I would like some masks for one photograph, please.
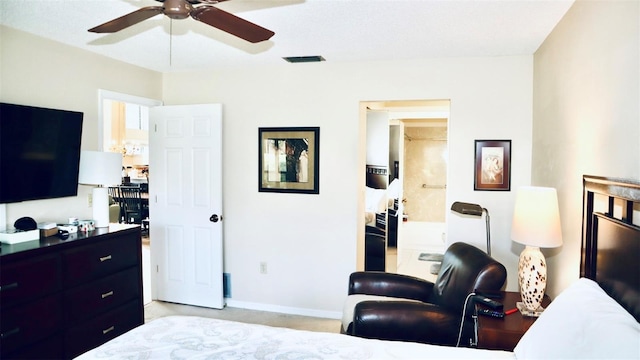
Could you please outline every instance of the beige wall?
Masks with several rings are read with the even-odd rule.
[[[514,157],[522,159],[513,165],[513,184],[529,180],[531,123],[532,56],[366,63],[285,64],[276,67],[229,68],[207,73],[157,74],[3,27],[1,44],[1,101],[71,109],[85,112],[83,149],[98,149],[97,90],[103,89],[163,100],[168,104],[223,103],[224,119],[224,152],[225,272],[231,273],[233,298],[229,302],[239,306],[324,316],[339,316],[349,273],[356,269],[356,239],[362,216],[364,173],[364,147],[361,141],[360,102],[378,100],[451,99],[450,138],[450,172],[449,195],[452,200],[463,199],[495,209],[496,226],[493,233],[496,256],[509,268],[515,268],[518,254],[510,251],[506,219],[510,219],[509,206],[513,200],[512,193],[473,192],[473,140],[477,138],[511,138],[514,142]],[[257,192],[257,128],[263,126],[320,126],[320,195],[261,193]],[[27,202],[7,205],[7,219],[9,223],[22,216],[31,216],[38,220],[64,221],[68,216],[89,217],[88,190],[81,186],[78,198]],[[451,241],[463,240],[483,246],[485,229],[453,225],[449,233]],[[269,275],[260,274],[259,263],[268,261]],[[517,286],[512,276],[509,287]]]
[[[398,62],[287,64],[281,66],[227,69],[189,74],[165,74],[163,98],[167,104],[218,102],[223,104],[224,128],[223,132],[225,239],[225,271],[231,273],[233,297],[228,304],[244,307],[268,307],[291,312],[301,309],[312,309],[338,315],[347,292],[348,274],[356,269],[356,237],[360,228],[364,229],[362,212],[364,184],[364,145],[357,140],[362,136],[359,104],[364,101],[391,100],[451,99],[450,118],[448,202],[465,201],[479,203],[492,210],[492,232],[493,254],[510,269],[509,289],[517,289],[516,271],[519,252],[512,252],[509,236],[512,204],[515,196],[512,192],[473,192],[474,139],[513,139],[513,187],[530,181],[531,162],[532,56],[513,57],[440,59]],[[320,126],[320,195],[261,193],[257,192],[257,128],[267,126]],[[449,241],[467,241],[484,249],[486,242],[484,221],[468,223],[461,217],[452,215],[448,232]],[[269,275],[260,274],[259,263],[268,262]]]
[[[364,101],[389,100],[450,99],[448,202],[463,201],[481,204],[491,210],[493,255],[509,269],[508,289],[517,290],[515,273],[519,251],[513,251],[509,235],[514,192],[473,192],[474,139],[511,139],[513,143],[512,186],[528,184],[531,178],[531,136],[533,69],[533,56],[478,58],[458,58],[360,63],[284,64],[270,67],[228,68],[205,72],[161,75],[3,27],[0,45],[0,101],[78,110],[85,113],[83,149],[98,149],[97,90],[103,89],[163,100],[168,104],[223,103],[223,128],[225,247],[225,272],[231,273],[233,297],[230,305],[323,316],[339,316],[346,293],[348,274],[356,269],[356,238],[363,221],[364,151],[360,103]],[[320,126],[320,195],[261,193],[257,191],[257,131],[262,126]],[[81,186],[78,198],[29,202],[8,205],[8,221],[27,215],[42,220],[62,221],[70,216],[90,216],[87,200],[88,189]],[[484,221],[470,222],[457,216],[449,216],[448,241],[465,241],[483,248],[485,241]],[[268,263],[269,274],[259,274],[262,260]]]
[[[98,150],[98,89],[102,89],[126,93],[143,97],[160,99],[162,89],[161,74],[100,56],[5,27],[0,26],[0,101],[4,102],[79,111],[84,113],[82,145],[82,150]],[[11,226],[16,219],[25,216],[29,216],[39,221],[67,222],[68,217],[91,218],[92,212],[87,199],[92,188],[88,186],[79,186],[78,197],[25,202],[7,205],[7,223]]]
[[[543,250],[548,259],[549,277],[549,293],[555,295],[578,277],[581,234],[582,174],[640,179],[640,75],[640,24],[640,1],[612,1],[578,0],[534,55],[534,87],[532,185],[557,187],[564,242],[562,248]]]
[[[349,273],[356,269],[356,237],[361,211],[364,161],[359,108],[360,101],[384,100],[451,99],[449,165],[447,202],[460,201],[479,203],[491,211],[493,255],[509,269],[508,289],[517,290],[515,271],[521,247],[512,243],[509,236],[515,192],[473,192],[473,139],[512,139],[512,189],[531,184],[558,187],[565,244],[561,249],[548,251],[552,295],[577,277],[580,230],[580,183],[582,173],[640,178],[638,61],[638,1],[578,1],[534,56],[527,56],[364,63],[285,64],[275,67],[233,68],[203,73],[162,75],[6,28],[0,28],[0,101],[84,111],[83,149],[98,149],[97,89],[104,89],[150,98],[163,99],[169,104],[222,103],[224,107],[225,271],[232,274],[232,303],[246,307],[321,315],[339,315]],[[257,128],[263,126],[308,126],[321,126],[320,195],[306,195],[259,193],[257,189]],[[58,221],[71,216],[91,216],[87,203],[88,188],[80,186],[80,197],[7,205],[7,219],[11,223],[21,216]],[[448,241],[466,241],[484,248],[484,221],[471,222],[449,215]],[[259,262],[269,262],[269,275],[260,275]]]

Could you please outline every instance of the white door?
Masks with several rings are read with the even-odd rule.
[[[151,211],[150,218],[150,232],[152,236],[151,264],[154,299],[165,301],[220,309],[224,307],[223,282],[222,171],[222,109],[220,104],[165,106],[150,108],[150,125],[149,138],[151,150],[149,161],[150,172],[149,177]]]

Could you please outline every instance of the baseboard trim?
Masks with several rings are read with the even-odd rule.
[[[309,309],[303,308],[288,307],[269,304],[237,301],[227,298],[225,298],[226,306],[230,307],[246,309],[280,313],[313,317],[333,319],[342,319],[342,312]]]

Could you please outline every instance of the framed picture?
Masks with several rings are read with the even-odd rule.
[[[474,190],[483,190],[510,191],[510,176],[511,154],[511,140],[475,140],[475,173]]]
[[[259,192],[299,193],[319,194],[319,127],[274,127],[272,128],[259,128]]]

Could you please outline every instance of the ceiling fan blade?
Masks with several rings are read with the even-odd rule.
[[[194,19],[219,29],[243,39],[251,43],[255,43],[267,40],[276,34],[272,31],[250,22],[212,6],[205,5],[192,10],[191,15]]]
[[[221,3],[219,2],[229,1],[227,0],[188,0],[192,5],[201,4],[207,4],[211,5]]]
[[[163,13],[163,7],[159,6],[153,6],[151,7],[145,7],[120,17],[112,20],[88,30],[89,32],[100,33],[113,33],[143,21],[156,15]]]
[[[221,3],[219,2],[229,1],[227,0],[185,0],[188,2],[192,5],[205,4],[212,4],[210,5]],[[155,0],[162,3],[163,3],[167,0]]]

